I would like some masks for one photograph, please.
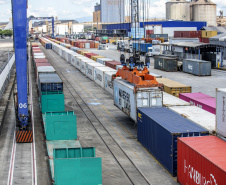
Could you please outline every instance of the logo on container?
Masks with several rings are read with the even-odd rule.
[[[101,81],[102,83],[102,76],[99,74],[96,75],[97,80]]]
[[[191,71],[193,71],[193,66],[189,64],[188,65],[188,69]]]
[[[207,177],[202,176],[201,172],[198,172],[195,168],[190,165],[187,166],[186,164],[186,160],[184,160],[184,173],[188,175],[190,178],[191,179],[193,180],[195,184],[202,185],[218,185],[216,180],[213,174],[210,174],[210,177],[207,178]]]
[[[88,69],[88,74],[92,75],[92,70],[90,69]]]

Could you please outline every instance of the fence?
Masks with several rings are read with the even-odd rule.
[[[13,55],[9,60],[9,61],[4,64],[0,69],[0,99],[1,99],[4,93],[6,87],[10,79],[11,73],[13,69],[13,67],[15,63],[15,54],[13,54]]]

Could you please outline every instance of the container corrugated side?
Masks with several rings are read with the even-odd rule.
[[[172,80],[170,80],[166,78],[158,78],[156,79],[160,84],[161,82],[164,86],[164,91],[168,93],[177,97],[179,97],[179,94],[182,93],[191,93],[192,88],[190,87],[192,86],[189,86],[176,82]]]
[[[217,96],[216,103],[217,101],[216,116],[216,125],[217,133],[224,137],[226,137],[226,88],[220,88],[218,89],[217,90]]]
[[[134,91],[134,87],[135,85],[125,80],[121,79],[116,79],[113,81],[114,87],[114,104],[121,110],[136,122],[137,117],[136,116],[137,108],[142,107],[154,107],[154,106],[158,107],[162,107],[162,92],[160,89],[151,87],[145,88],[139,88],[135,93]]]
[[[94,73],[95,67],[105,67],[105,66],[99,63],[95,62],[93,63],[86,63],[86,76],[90,78],[90,79],[94,81]]]
[[[77,53],[73,53],[72,55],[71,53],[71,60],[70,62],[74,67],[76,62],[76,57],[83,56]]]
[[[105,58],[97,58],[97,62],[102,64],[105,65],[105,62],[108,61],[113,61],[113,59]]]
[[[137,138],[138,140],[173,176],[177,176],[177,137],[190,137],[208,135],[208,131],[196,124],[188,120],[176,113],[164,107],[160,108],[138,108],[137,115]]]
[[[104,89],[108,92],[113,96],[114,92],[113,84],[113,80],[112,76],[116,74],[117,71],[115,70],[116,71],[105,72],[104,75]],[[117,79],[119,79],[122,77],[117,77]]]
[[[75,59],[75,66],[79,71],[81,67],[80,66],[81,64],[80,63],[81,59],[85,59],[88,57],[85,57],[81,55],[82,56],[76,56]]]
[[[107,72],[115,72],[115,75],[117,71],[111,68],[107,67],[95,67],[94,72],[94,81],[103,88],[104,88],[105,83],[104,82],[104,73]]]
[[[207,130],[212,134],[214,134],[216,133],[215,122],[216,124],[216,119],[215,115],[204,110],[198,107],[192,106],[171,106],[173,107],[169,107],[169,109],[179,114],[187,119],[188,119],[199,125]]]
[[[178,138],[178,176],[177,178],[179,183],[183,185],[208,185],[206,184],[213,185],[226,185],[226,160],[225,156],[226,150],[226,142],[220,139],[215,136],[203,136],[205,137],[187,138]]]
[[[194,105],[207,111],[213,114],[216,114],[216,98],[210,96],[199,92],[200,93],[180,93],[179,98],[188,102],[192,104],[190,105]]]
[[[201,76],[211,76],[211,62],[207,61],[198,60],[192,59],[184,59],[183,62],[183,72],[189,73],[194,75]]]
[[[86,74],[86,64],[89,63],[96,63],[96,62],[88,58],[84,59],[80,59],[80,69],[79,70],[84,74]]]

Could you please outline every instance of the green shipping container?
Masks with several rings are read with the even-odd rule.
[[[46,112],[61,112],[65,111],[64,96],[64,94],[62,92],[58,94],[50,94],[46,92],[42,92],[41,97],[41,111],[43,115]]]
[[[64,141],[46,141],[52,178],[54,185],[102,185],[102,169],[101,158],[95,157],[95,148],[92,147],[88,148],[82,148],[78,140],[72,140]]]
[[[70,111],[66,112],[47,112],[44,114],[43,115],[44,127],[46,136],[46,140],[76,140],[77,138],[77,125],[76,116],[73,111]]]

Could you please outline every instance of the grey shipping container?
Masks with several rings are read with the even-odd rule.
[[[200,126],[188,120],[176,113],[164,107],[160,108],[138,108],[137,115],[137,138],[138,140],[173,176],[177,176],[177,137],[187,137],[202,136],[209,135],[208,131]]]
[[[113,81],[114,87],[114,104],[136,122],[136,118],[137,108],[140,107],[152,107],[157,106],[162,107],[162,91],[158,88],[157,87],[139,88],[135,93],[134,91],[134,87],[135,85],[128,82],[128,81],[121,79],[116,79]]]
[[[50,73],[46,74],[39,74],[39,92],[50,92],[59,91],[63,91],[63,83],[59,76],[55,73],[52,74]]]
[[[192,74],[199,76],[211,76],[211,62],[207,61],[192,59],[184,59],[183,62],[183,72],[189,73]]]
[[[177,68],[178,61],[177,59],[163,56],[154,56],[154,68],[157,69],[163,70],[169,72],[174,72],[178,71]]]

